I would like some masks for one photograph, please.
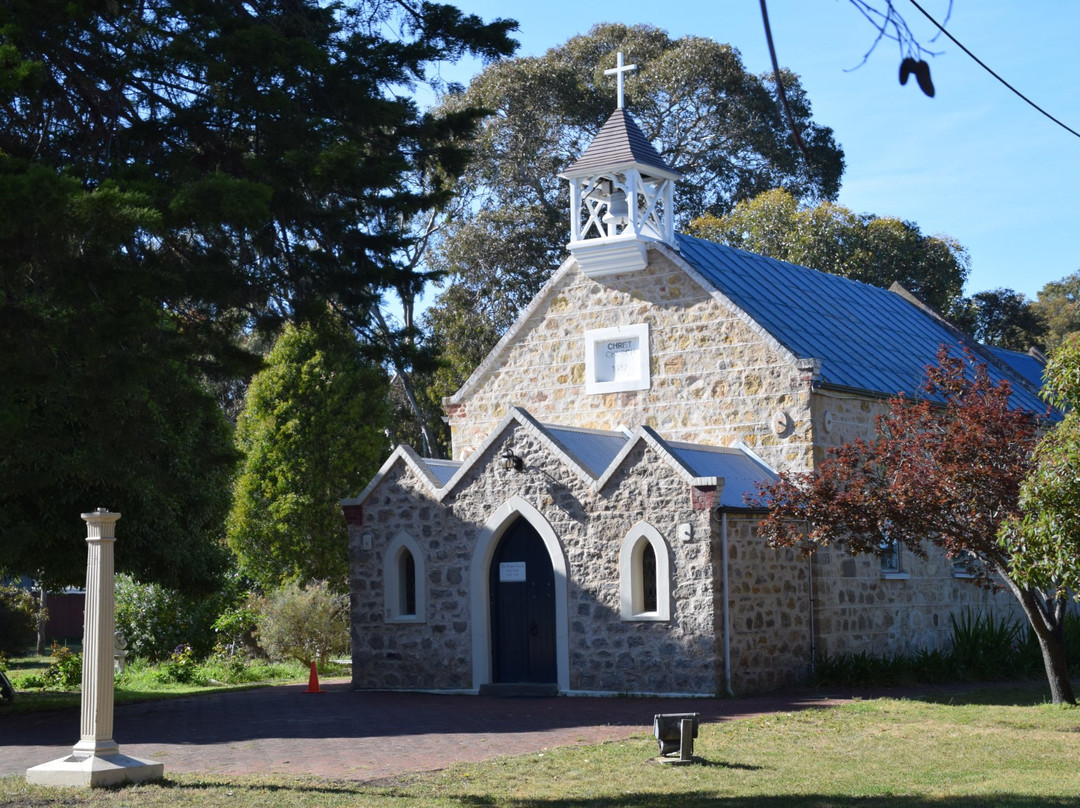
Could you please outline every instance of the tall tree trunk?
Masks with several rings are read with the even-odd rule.
[[[1007,578],[1014,594],[1019,600],[1039,643],[1053,704],[1057,705],[1077,703],[1073,692],[1064,641],[1065,603],[1059,598],[1045,598],[1042,593],[1027,587],[1020,587]]]
[[[1056,705],[1067,704],[1076,705],[1076,700],[1072,688],[1064,643],[1057,638],[1048,640],[1036,632],[1042,654],[1047,677],[1050,688],[1052,701]]]
[[[47,608],[47,594],[45,586],[41,584],[39,598],[39,606],[37,616],[37,643],[36,652],[38,656],[45,656],[46,633],[48,617]]]
[[[390,359],[399,378],[407,401],[416,418],[421,432],[422,448],[424,456],[430,458],[440,458],[438,447],[415,396],[411,375],[406,369],[396,351],[390,346]],[[383,314],[376,305],[371,311],[388,346],[390,342],[390,330]]]

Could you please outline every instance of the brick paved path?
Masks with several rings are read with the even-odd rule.
[[[184,772],[228,774],[288,773],[341,779],[368,780],[442,768],[452,763],[535,752],[555,746],[594,743],[650,733],[655,712],[700,712],[704,722],[839,703],[810,696],[780,696],[735,700],[670,700],[623,698],[577,698],[503,699],[472,696],[354,692],[346,681],[323,682],[323,694],[307,694],[302,684],[117,706],[113,734],[123,753],[164,762],[166,774]],[[68,754],[79,736],[79,712],[71,710],[0,717],[0,775],[23,774],[27,768]]]

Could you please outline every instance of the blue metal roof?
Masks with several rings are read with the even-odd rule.
[[[667,443],[668,450],[699,477],[722,477],[723,485],[717,505],[728,508],[747,508],[746,498],[757,493],[756,483],[776,481],[777,477],[773,471],[746,452],[737,448],[714,447],[697,444]]]
[[[1009,365],[1012,369],[1023,377],[1035,387],[1041,388],[1043,381],[1043,375],[1045,368],[1045,363],[1039,359],[1027,353],[1022,353],[999,347],[991,347],[990,350],[1002,361]]]
[[[856,281],[681,234],[677,235],[677,244],[683,258],[717,289],[737,305],[797,357],[817,359],[822,364],[818,384],[886,395],[916,395],[924,380],[926,367],[936,364],[937,349],[944,343],[957,351],[962,344],[974,348],[975,344],[897,293]],[[1011,379],[1014,405],[1040,414],[1047,409],[1033,391]],[[988,371],[995,383],[1006,374],[991,364]]]
[[[776,474],[767,466],[742,449],[681,442],[669,442],[658,436],[661,446],[696,476],[721,478],[723,487],[716,505],[729,508],[747,508],[746,496],[756,494],[758,482],[776,480]],[[582,462],[594,476],[599,476],[609,468],[620,452],[633,437],[624,433],[542,424],[542,429],[566,451]]]
[[[461,462],[426,458],[422,458],[424,465],[428,468],[438,481],[440,486],[445,486],[457,471],[463,464]]]
[[[624,434],[616,432],[606,432],[544,424],[545,431],[568,453],[575,457],[595,476],[602,474],[614,460],[630,438]]]

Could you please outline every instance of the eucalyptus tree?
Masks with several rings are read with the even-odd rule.
[[[1014,576],[1024,584],[1054,594],[1064,616],[1064,602],[1070,597],[1075,601],[1080,595],[1080,479],[1076,472],[1080,459],[1080,337],[1074,334],[1066,338],[1051,355],[1045,371],[1044,398],[1064,412],[1061,421],[1041,435],[1035,450],[1032,466],[1020,489],[1020,514],[1001,531],[1001,542],[1011,554]],[[1060,625],[1054,624],[1058,642],[1063,638],[1063,617]]]
[[[1046,340],[1046,325],[1033,303],[1021,293],[1004,287],[980,292],[962,300],[953,312],[953,321],[983,344],[1024,352],[1033,347],[1044,348]]]
[[[1070,335],[1080,332],[1080,270],[1056,281],[1048,282],[1039,290],[1036,300],[1030,304],[1032,310],[1045,329],[1042,336],[1045,347],[1048,351],[1055,350],[1069,339]]]

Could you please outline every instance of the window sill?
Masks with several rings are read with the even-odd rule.
[[[625,614],[620,617],[623,622],[669,622],[671,617],[655,612]]]
[[[415,615],[390,615],[385,617],[384,622],[390,624],[421,624],[426,622],[425,618]]]
[[[899,571],[881,571],[881,578],[884,580],[906,580],[910,579],[910,573]]]

